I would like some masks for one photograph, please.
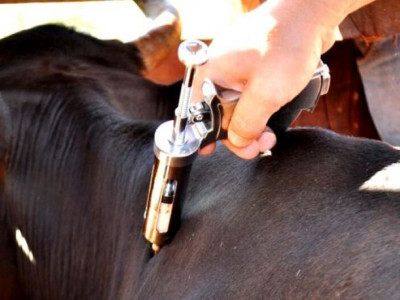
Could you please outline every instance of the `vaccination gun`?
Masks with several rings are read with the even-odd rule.
[[[180,60],[186,67],[180,95],[178,107],[175,111],[175,118],[160,125],[155,132],[154,145],[155,160],[152,171],[145,212],[143,233],[146,240],[151,243],[153,251],[157,254],[162,246],[170,242],[180,226],[184,196],[192,164],[196,157],[199,149],[218,140],[227,139],[227,131],[222,128],[223,117],[228,111],[232,111],[240,97],[240,92],[222,88],[207,79],[203,82],[202,89],[203,98],[201,102],[190,103],[195,69],[206,62],[208,58],[207,47],[203,42],[195,40],[189,40],[181,43],[178,50],[178,56]],[[327,94],[330,82],[329,68],[321,62],[309,83],[298,96],[275,113],[269,120],[267,125],[275,132],[281,132],[287,129],[303,109],[312,111],[321,95]]]

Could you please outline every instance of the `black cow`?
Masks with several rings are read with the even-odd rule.
[[[47,25],[19,33],[0,41],[0,182],[3,189],[6,159],[10,158],[9,153],[12,141],[16,142],[10,133],[17,128],[12,123],[18,119],[17,115],[25,119],[29,112],[33,114],[33,122],[39,121],[43,117],[53,113],[51,108],[54,104],[59,105],[58,110],[70,109],[74,110],[83,105],[89,110],[95,109],[98,100],[113,107],[118,113],[121,119],[132,120],[166,120],[172,117],[179,96],[180,84],[167,87],[153,84],[138,74],[148,71],[137,45],[150,49],[155,47],[147,36],[133,43],[125,44],[113,41],[101,41],[66,28],[54,25]],[[6,265],[9,260],[1,251],[6,252],[7,247],[0,247],[0,279],[4,279],[0,285],[0,295],[10,292],[9,284],[5,284],[5,280],[9,281],[14,266]],[[163,41],[170,39],[170,29],[162,27],[159,33],[156,29],[150,32],[151,36],[160,35]],[[4,226],[0,230],[0,243],[11,244],[2,236]],[[0,204],[0,216],[5,212],[3,199]],[[152,66],[158,64],[147,54],[147,59],[150,57]],[[151,55],[160,56],[160,52]]]
[[[398,299],[400,295],[400,189],[393,184],[394,177],[388,177],[380,185],[371,183],[379,171],[399,170],[400,153],[388,145],[378,142],[341,136],[326,130],[314,129],[292,129],[280,136],[271,156],[248,161],[240,160],[221,147],[210,157],[200,157],[194,162],[183,211],[183,223],[175,238],[155,256],[142,236],[143,215],[153,158],[152,139],[157,122],[138,120],[138,107],[155,93],[166,98],[176,97],[175,88],[160,88],[128,72],[135,73],[134,67],[128,68],[129,55],[119,59],[86,56],[75,65],[61,61],[39,64],[31,50],[21,58],[16,52],[22,45],[37,44],[36,39],[53,33],[61,47],[43,47],[36,55],[45,59],[59,50],[61,58],[70,53],[74,38],[81,43],[93,43],[118,55],[123,46],[117,43],[107,44],[62,28],[47,26],[22,33],[0,42],[0,55],[14,43],[14,50],[0,60],[1,122],[0,141],[2,160],[0,211],[4,229],[12,239],[17,238],[10,261],[15,261],[19,289],[26,298],[39,299],[318,299],[345,298]]]

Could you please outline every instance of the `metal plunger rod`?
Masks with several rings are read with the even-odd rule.
[[[186,67],[186,69],[182,85],[178,106],[175,112],[174,126],[172,138],[173,145],[184,145],[185,131],[187,123],[190,100],[192,92],[193,81],[196,67],[205,63],[208,60],[207,47],[203,42],[196,40],[189,40],[182,43],[179,47],[178,52],[178,56],[180,60]]]

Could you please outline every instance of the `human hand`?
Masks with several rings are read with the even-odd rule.
[[[204,78],[208,78],[220,86],[240,91],[242,95],[232,115],[225,115],[224,123],[228,133],[228,140],[222,141],[231,151],[240,157],[247,159],[255,158],[259,153],[272,148],[276,141],[275,134],[266,125],[268,118],[282,106],[291,100],[306,86],[317,67],[321,54],[330,48],[334,43],[337,26],[346,14],[345,10],[341,12],[325,5],[317,4],[325,1],[316,2],[315,6],[310,10],[310,2],[300,1],[269,0],[257,9],[247,14],[214,39],[209,48],[209,61],[203,66],[197,69],[193,99],[201,99],[200,88]],[[211,145],[201,149],[200,154],[210,154],[216,145]],[[331,13],[328,19],[326,11]]]

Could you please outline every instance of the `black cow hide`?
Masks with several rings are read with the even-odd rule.
[[[279,137],[272,156],[246,161],[237,158],[220,146],[211,157],[198,157],[193,166],[184,207],[182,225],[172,242],[154,256],[142,235],[143,215],[153,158],[152,137],[158,123],[147,120],[165,117],[165,100],[176,96],[176,88],[158,87],[135,75],[135,67],[129,67],[129,57],[118,52],[122,44],[101,42],[66,29],[49,26],[21,33],[0,42],[0,90],[2,94],[1,111],[6,122],[1,123],[0,139],[5,166],[0,203],[2,225],[11,238],[19,237],[19,246],[15,242],[10,260],[15,262],[16,276],[22,296],[31,299],[319,299],[345,298],[398,299],[400,295],[400,190],[386,184],[393,182],[393,176],[377,186],[370,183],[379,170],[399,170],[400,152],[380,142],[341,136],[326,130],[306,128],[287,131]],[[94,58],[89,49],[71,50],[73,36],[87,44],[110,48],[121,63],[112,63],[114,56]],[[40,51],[23,52],[22,46],[53,42],[57,36],[54,47],[42,46]],[[3,59],[3,49],[13,47]]]

